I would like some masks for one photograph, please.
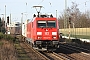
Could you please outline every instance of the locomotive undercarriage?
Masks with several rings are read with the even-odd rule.
[[[30,44],[31,46],[35,48],[42,49],[44,48],[49,51],[52,50],[50,51],[55,50],[58,48],[59,48],[59,41],[55,40],[37,40],[32,43],[32,39],[26,38],[26,42]]]
[[[59,47],[59,41],[52,40],[52,41],[47,40],[43,41],[39,40],[34,42],[35,43],[34,46],[40,48],[38,49],[46,48],[47,50],[50,49],[55,49]]]

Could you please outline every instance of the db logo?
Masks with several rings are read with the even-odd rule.
[[[49,35],[49,32],[45,32],[45,35]]]

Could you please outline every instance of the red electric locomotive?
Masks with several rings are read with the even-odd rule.
[[[58,20],[54,17],[51,15],[53,14],[49,15],[40,15],[39,12],[37,17],[34,13],[34,17],[32,21],[27,24],[27,38],[28,42],[32,43],[33,46],[39,48],[40,49],[44,48],[49,49],[54,48],[52,49],[56,48],[55,49],[59,46],[59,33]]]

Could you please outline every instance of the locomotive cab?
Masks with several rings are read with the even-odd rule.
[[[35,20],[36,26],[35,30],[37,31],[35,31],[36,33],[35,37],[37,37],[33,40],[35,40],[34,43],[36,44],[33,44],[37,47],[42,48],[49,48],[47,47],[51,48],[49,47],[54,48],[54,47],[57,48],[58,47],[59,39],[58,29],[57,24],[57,19],[52,16],[50,17],[46,17],[48,16],[43,15],[43,17],[41,17],[35,18],[36,22]],[[35,25],[35,24],[34,23],[34,25]]]

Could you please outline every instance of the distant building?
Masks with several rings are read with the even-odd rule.
[[[12,22],[14,23],[7,24],[7,34],[21,34],[21,30],[20,27],[21,29],[21,24],[18,22]]]

